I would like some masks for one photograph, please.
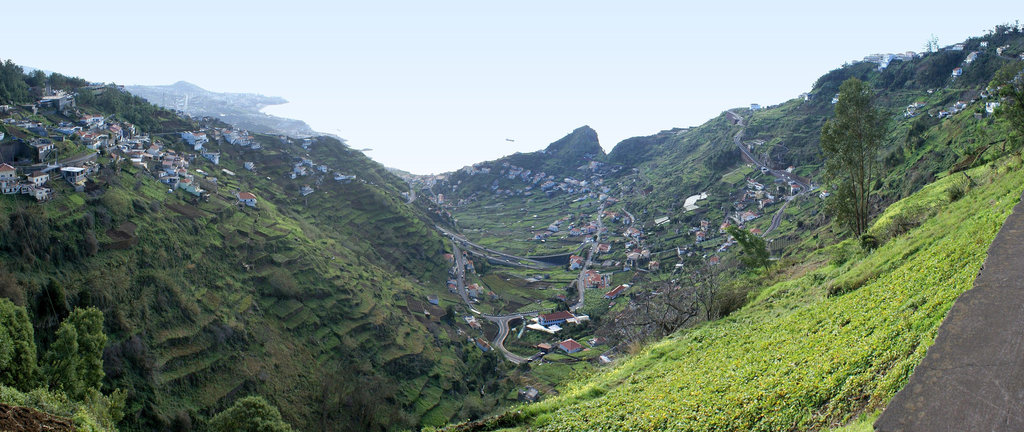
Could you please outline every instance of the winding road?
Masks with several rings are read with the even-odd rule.
[[[736,119],[738,124],[741,128],[734,136],[734,143],[748,160],[752,162],[760,169],[767,172],[776,177],[784,179],[795,183],[801,186],[802,191],[797,195],[808,193],[813,187],[813,185],[786,171],[782,170],[774,170],[758,161],[742,143],[742,138],[745,131],[745,127],[744,118],[740,115],[733,111],[727,111],[727,113]],[[768,229],[765,230],[761,237],[766,236],[780,225],[785,210],[794,197],[790,195],[777,212],[773,216],[772,221]]]
[[[757,160],[741,142],[745,129],[744,118],[733,111],[726,111],[732,116],[737,119],[737,125],[741,126],[741,130],[734,135],[734,142],[746,158],[752,162],[760,169],[765,170],[772,175],[800,185],[803,190],[808,191],[813,189],[813,185],[806,181],[784,170],[778,170],[772,169],[768,166],[763,164]]]
[[[436,227],[443,233],[449,237],[452,242],[456,273],[458,293],[472,313],[496,324],[499,330],[495,337],[491,342],[492,347],[502,353],[505,358],[515,364],[521,364],[531,360],[511,352],[503,344],[510,331],[510,322],[528,317],[538,316],[540,311],[532,311],[501,315],[490,315],[482,313],[474,307],[468,296],[465,280],[466,262],[459,243],[469,244],[499,255],[518,259],[522,258],[474,245],[463,237],[442,228]],[[595,250],[600,242],[601,233],[603,226],[602,218],[604,209],[603,203],[599,208],[597,215],[598,228],[595,242],[591,243],[586,260],[577,278],[574,282],[577,288],[578,298],[577,302],[569,307],[570,312],[574,312],[585,305],[585,275],[592,262]]]
[[[452,238],[453,252],[455,260],[458,293],[472,313],[478,315],[482,318],[493,322],[498,325],[499,330],[495,338],[491,341],[492,347],[502,353],[505,358],[516,364],[521,364],[530,360],[509,351],[505,348],[503,343],[509,332],[509,323],[514,320],[519,319],[525,319],[525,317],[538,315],[539,311],[534,311],[501,315],[490,315],[482,313],[474,307],[468,296],[465,280],[466,262],[461,250],[459,248],[459,242]]]

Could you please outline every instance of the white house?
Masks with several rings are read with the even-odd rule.
[[[257,201],[256,197],[252,193],[244,192],[239,192],[236,196],[240,202],[250,207],[256,207]]]
[[[16,173],[16,169],[12,166],[3,162],[0,166],[0,193],[7,194],[12,194],[20,192],[20,185]]]
[[[33,197],[38,201],[44,201],[50,199],[52,195],[51,193],[51,189],[39,186],[33,185],[25,185],[22,189],[22,194],[27,194]]]
[[[188,143],[193,146],[194,151],[198,151],[202,149],[204,144],[208,142],[207,136],[205,132],[199,132],[187,131],[181,133],[181,137]]]
[[[84,185],[87,178],[86,175],[86,168],[80,167],[61,167],[61,173],[68,182],[73,185]]]
[[[44,173],[40,171],[34,173],[27,176],[27,180],[31,183],[36,186],[40,186],[46,183],[49,178],[49,174]]]
[[[216,165],[219,165],[220,152],[205,152],[201,154],[205,158],[209,160]]]
[[[104,117],[99,115],[85,115],[80,120],[83,125],[89,128],[102,126],[104,123]]]
[[[16,173],[16,169],[12,166],[6,163],[2,163],[0,166],[0,181],[11,179],[17,179]]]

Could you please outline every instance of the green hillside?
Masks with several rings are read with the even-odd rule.
[[[471,413],[450,402],[487,385],[499,386],[502,376],[479,374],[479,368],[494,370],[494,358],[479,355],[454,324],[454,316],[442,322],[446,306],[457,300],[445,288],[449,264],[443,257],[446,247],[421,203],[406,204],[407,184],[376,163],[333,138],[321,137],[306,141],[255,134],[253,146],[240,147],[215,138],[203,150],[220,153],[220,165],[196,156],[188,170],[209,196],[196,197],[156,181],[157,166],[142,168],[103,152],[83,193],[55,175],[48,184],[55,198],[39,203],[22,195],[0,195],[0,272],[10,274],[16,286],[4,293],[29,309],[41,353],[49,346],[57,321],[72,308],[96,305],[104,314],[108,341],[104,354],[104,392],[123,389],[128,401],[120,430],[162,430],[186,423],[198,426],[242,396],[259,394],[280,409],[286,421],[301,430],[408,428],[481,415],[505,396],[482,397]],[[17,154],[21,145],[40,136],[16,123],[30,120],[46,130],[77,121],[80,114],[101,114],[114,121],[130,121],[157,144],[184,155],[193,151],[178,139],[179,131],[229,127],[209,119],[185,120],[111,87],[93,88],[73,79],[62,87],[78,94],[74,111],[8,112],[4,146]],[[446,300],[430,316],[423,305],[428,294],[440,294]],[[309,158],[311,175],[288,178],[300,158]],[[259,199],[255,209],[238,204],[237,192],[251,192]],[[77,148],[78,136],[57,142],[63,158]],[[299,193],[302,186],[315,188],[308,196]],[[336,172],[352,178],[335,181]]]
[[[1011,157],[992,165],[969,171],[976,184],[964,197],[950,203],[948,190],[959,187],[953,178],[943,179],[892,206],[874,223],[873,232],[885,232],[895,219],[908,212],[924,211],[932,216],[915,229],[894,238],[874,252],[865,253],[848,240],[808,257],[805,270],[759,290],[750,305],[725,319],[681,332],[653,345],[613,369],[586,380],[567,385],[560,396],[512,411],[492,424],[535,430],[794,430],[820,429],[847,422],[862,412],[881,409],[904,384],[934,338],[936,330],[957,296],[970,287],[985,258],[986,250],[1022,191],[1021,158]],[[835,295],[837,285],[849,292]]]

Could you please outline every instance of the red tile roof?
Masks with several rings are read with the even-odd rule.
[[[559,347],[568,352],[578,351],[583,349],[583,346],[571,338],[566,340],[559,343]]]
[[[251,193],[245,192],[242,192],[238,193],[238,199],[243,200],[256,199],[255,195]]]
[[[12,166],[6,163],[2,163],[4,164],[0,164],[0,172],[2,172],[15,171],[16,169]]]
[[[624,291],[629,288],[629,286],[625,284],[623,284],[610,291],[605,294],[606,299],[607,298],[614,298],[621,294]]]
[[[540,317],[543,321],[549,322],[554,321],[570,319],[576,316],[567,311],[558,311],[550,314],[541,314]]]

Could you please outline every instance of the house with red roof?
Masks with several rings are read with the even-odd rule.
[[[584,264],[584,258],[580,256],[575,255],[571,255],[569,261],[569,269],[574,270],[582,268]]]
[[[16,168],[6,163],[2,163],[0,166],[0,181],[10,179],[16,179]]]
[[[543,326],[546,326],[556,324],[560,324],[571,318],[575,318],[575,315],[570,312],[566,311],[558,311],[553,313],[547,314],[543,314],[539,315],[538,323]]]
[[[623,284],[610,291],[605,294],[604,297],[606,299],[614,299],[618,297],[627,290],[630,286],[627,284]]]
[[[564,351],[569,354],[581,351],[584,347],[573,339],[567,339],[567,340],[560,342],[558,346]]]
[[[588,270],[584,276],[584,280],[586,288],[600,288],[606,286],[607,282],[601,274],[595,270]]]
[[[240,203],[242,203],[250,207],[256,207],[257,199],[255,195],[251,193],[247,192],[240,192],[236,195]]]

